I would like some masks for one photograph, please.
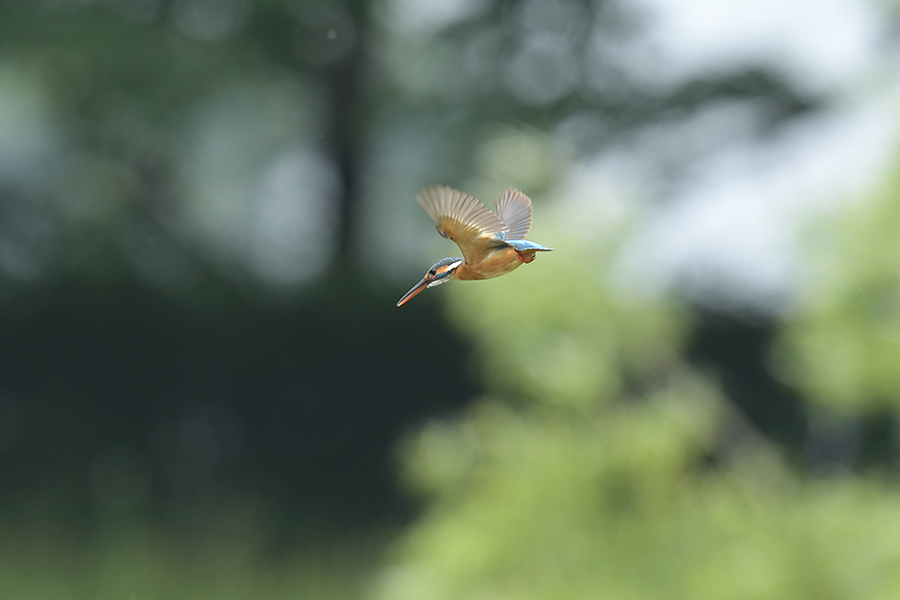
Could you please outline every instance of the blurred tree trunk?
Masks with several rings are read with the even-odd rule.
[[[338,217],[336,227],[334,265],[343,275],[355,269],[355,241],[358,237],[360,193],[359,184],[363,158],[361,149],[362,121],[365,111],[365,94],[362,77],[366,67],[368,30],[370,25],[369,13],[366,1],[348,2],[347,16],[351,24],[354,38],[348,52],[334,63],[327,75],[328,100],[327,129],[330,142],[329,148],[341,181],[338,199]]]

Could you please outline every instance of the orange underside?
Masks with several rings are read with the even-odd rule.
[[[535,257],[535,251],[518,252],[513,248],[508,246],[491,250],[463,263],[456,271],[456,278],[462,280],[478,280],[496,277],[510,272],[522,264],[532,262]]]

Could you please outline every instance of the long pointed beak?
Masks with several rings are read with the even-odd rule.
[[[410,299],[425,289],[427,289],[428,283],[425,278],[424,278],[417,283],[405,294],[401,298],[396,304],[398,307],[402,305]]]

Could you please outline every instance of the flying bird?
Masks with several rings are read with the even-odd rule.
[[[452,279],[467,280],[478,280],[496,277],[510,272],[522,264],[532,262],[539,251],[554,250],[524,239],[532,224],[532,204],[530,199],[518,190],[508,189],[496,201],[496,215],[475,197],[445,186],[433,186],[418,193],[416,199],[436,224],[438,233],[458,244],[463,256],[443,258],[433,265],[421,280],[397,301],[398,307],[427,288],[434,287]]]

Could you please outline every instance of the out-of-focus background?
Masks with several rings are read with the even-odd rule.
[[[360,599],[892,599],[900,597],[900,182],[897,175],[900,110],[900,14],[895,3],[858,0],[378,0],[6,0],[0,4],[0,597],[13,599],[275,598]],[[535,201],[535,224],[529,238],[557,250],[503,278],[431,289],[398,310],[393,304],[437,258],[457,254],[413,200],[419,188],[449,184],[489,201],[507,187],[519,187]]]

